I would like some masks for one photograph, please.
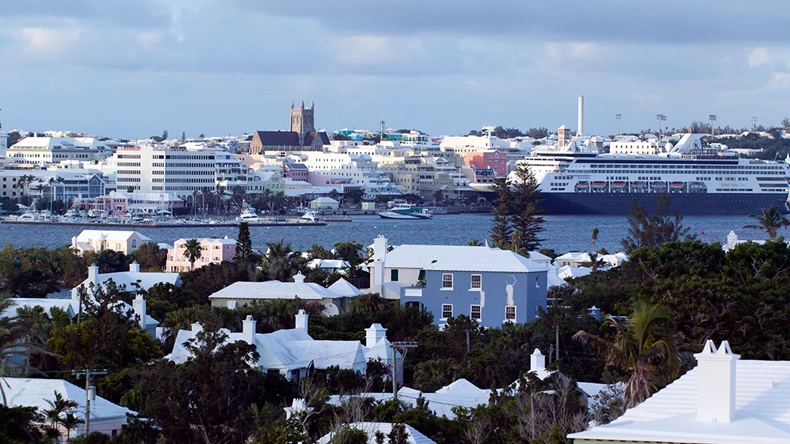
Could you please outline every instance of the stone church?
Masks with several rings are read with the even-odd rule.
[[[297,109],[291,101],[290,126],[290,131],[255,131],[250,146],[250,154],[262,154],[266,151],[280,151],[284,152],[299,151],[323,151],[323,145],[330,145],[327,133],[316,131],[314,123],[314,105],[311,101],[310,106],[306,108],[303,100]]]

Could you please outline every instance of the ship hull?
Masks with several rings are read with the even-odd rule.
[[[715,215],[760,214],[762,209],[775,207],[783,214],[789,213],[787,205],[788,193],[673,193],[669,194],[649,193],[543,193],[541,195],[544,214],[551,215],[595,214],[604,215],[628,215],[634,199],[650,213],[655,212],[658,204],[658,196],[668,196],[670,200],[669,214],[694,215]]]

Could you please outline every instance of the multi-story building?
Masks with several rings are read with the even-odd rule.
[[[16,163],[33,166],[43,166],[67,160],[99,161],[111,155],[113,150],[104,143],[94,138],[48,137],[27,137],[6,149],[6,157],[12,160]]]
[[[438,191],[445,193],[455,188],[455,179],[450,175],[455,173],[456,169],[443,158],[433,158],[417,156],[409,156],[404,158],[390,157],[381,166],[381,170],[389,174],[394,185],[398,187],[402,193],[416,194],[425,199],[432,199],[434,194]]]
[[[477,169],[489,169],[493,171],[496,177],[502,178],[507,176],[509,172],[507,164],[507,153],[493,149],[488,150],[483,150],[474,152],[470,152],[465,155],[465,165]]]
[[[169,147],[159,144],[148,143],[136,146],[120,146],[116,153],[108,162],[108,168],[115,169],[117,188],[121,191],[155,193],[170,193],[184,200],[196,191],[216,188],[218,169],[218,156],[222,162],[228,159],[225,152],[203,146],[195,147]]]
[[[135,231],[95,230],[84,230],[77,236],[72,238],[72,247],[77,254],[81,256],[86,252],[94,252],[98,253],[105,250],[113,250],[127,255],[132,253],[144,244],[153,242],[151,239]]]
[[[106,191],[106,181],[101,175],[90,170],[0,170],[0,197],[6,197],[17,200],[23,196],[28,196],[36,198],[60,200],[66,202],[78,198],[91,198],[104,195]]]
[[[213,264],[219,264],[224,261],[231,261],[235,257],[236,241],[227,237],[219,239],[217,238],[203,238],[197,239],[201,247],[201,257],[194,262],[194,269]],[[165,269],[169,272],[184,272],[192,270],[192,264],[185,255],[187,239],[182,238],[175,241],[173,248],[168,248],[168,255]]]
[[[371,272],[371,292],[377,292],[385,298],[398,299],[404,305],[415,305],[434,314],[434,323],[440,325],[445,324],[449,318],[465,315],[486,327],[499,327],[506,323],[524,323],[534,320],[538,314],[538,307],[545,307],[548,283],[548,268],[511,251],[479,246],[402,245],[390,251],[385,237],[379,236],[374,241],[374,259],[368,266]]]
[[[320,175],[324,183],[312,183],[318,186],[341,183],[346,187],[357,187],[365,190],[365,196],[370,199],[381,194],[393,194],[398,192],[392,185],[389,177],[368,154],[359,154],[312,152],[307,154],[304,163],[311,173],[316,173]]]

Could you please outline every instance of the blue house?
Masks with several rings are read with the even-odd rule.
[[[402,245],[389,251],[385,238],[379,236],[374,242],[374,257],[369,266],[371,273],[371,291],[378,292],[385,298],[398,299],[404,305],[415,305],[433,313],[436,325],[446,324],[448,318],[463,315],[476,320],[484,327],[499,327],[506,323],[526,323],[536,318],[538,308],[546,305],[548,268],[513,252],[484,246]]]

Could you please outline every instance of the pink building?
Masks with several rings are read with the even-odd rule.
[[[497,150],[490,149],[473,152],[470,152],[465,155],[465,162],[467,166],[477,169],[490,169],[494,171],[496,178],[506,177],[508,173],[507,162],[507,155],[505,152]]]
[[[194,264],[195,269],[211,264],[218,264],[224,261],[231,261],[235,256],[236,241],[226,237],[221,239],[211,238],[203,238],[197,239],[200,243],[202,250],[201,257]],[[165,270],[169,272],[183,272],[190,271],[192,266],[189,260],[184,254],[186,249],[185,245],[188,239],[181,238],[174,243],[174,247],[168,249],[168,255]]]

